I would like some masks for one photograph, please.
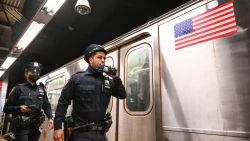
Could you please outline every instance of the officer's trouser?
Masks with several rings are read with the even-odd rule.
[[[37,130],[34,130],[31,132],[26,133],[22,131],[20,132],[17,131],[15,134],[16,139],[13,141],[38,141],[41,133],[39,130],[40,129],[35,129]]]
[[[89,131],[85,132],[77,131],[76,132],[75,131],[69,139],[69,141],[108,141],[106,137],[106,134],[99,131]]]

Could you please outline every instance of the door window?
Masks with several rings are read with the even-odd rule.
[[[149,108],[150,104],[150,95],[151,89],[150,85],[151,71],[151,65],[150,61],[151,55],[150,57],[151,52],[150,48],[148,44],[144,44],[132,49],[128,52],[127,58],[126,69],[127,67],[126,76],[126,89],[127,93],[126,106],[128,110],[134,112],[141,111],[145,111]]]

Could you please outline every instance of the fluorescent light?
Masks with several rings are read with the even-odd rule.
[[[18,49],[25,49],[30,43],[37,35],[42,29],[43,28],[45,24],[43,23],[38,23],[35,21],[33,21],[28,28],[24,34],[18,42],[16,46],[17,46]]]
[[[0,78],[4,73],[6,71],[0,71]]]
[[[7,57],[7,58],[4,62],[1,67],[3,69],[7,69],[13,64],[16,59],[17,58],[11,57]]]
[[[54,15],[64,3],[66,0],[48,0],[45,4],[43,8],[43,10],[44,10],[50,15]]]

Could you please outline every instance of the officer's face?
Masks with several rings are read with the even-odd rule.
[[[97,68],[101,65],[104,64],[106,57],[105,53],[101,51],[99,51],[95,53],[89,58],[89,62],[90,64],[93,68]]]
[[[40,75],[40,71],[25,71],[25,74],[26,80],[32,83],[34,83],[39,79]]]

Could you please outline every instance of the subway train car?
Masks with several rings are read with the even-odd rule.
[[[113,121],[111,128],[107,134],[109,141],[220,141],[250,141],[250,112],[248,108],[250,107],[250,33],[249,29],[250,25],[250,0],[193,0],[117,38],[103,45],[108,51],[106,64],[114,66],[118,69],[118,73],[122,80],[128,94],[126,100],[111,99],[108,110],[112,113]],[[68,63],[54,71],[41,77],[40,81],[44,83],[48,92],[49,99],[52,105],[52,109],[54,112],[62,89],[72,74],[86,69],[88,65],[84,60],[82,56]],[[53,131],[49,130],[44,127],[40,140],[52,140]],[[70,115],[70,107],[67,114]]]

